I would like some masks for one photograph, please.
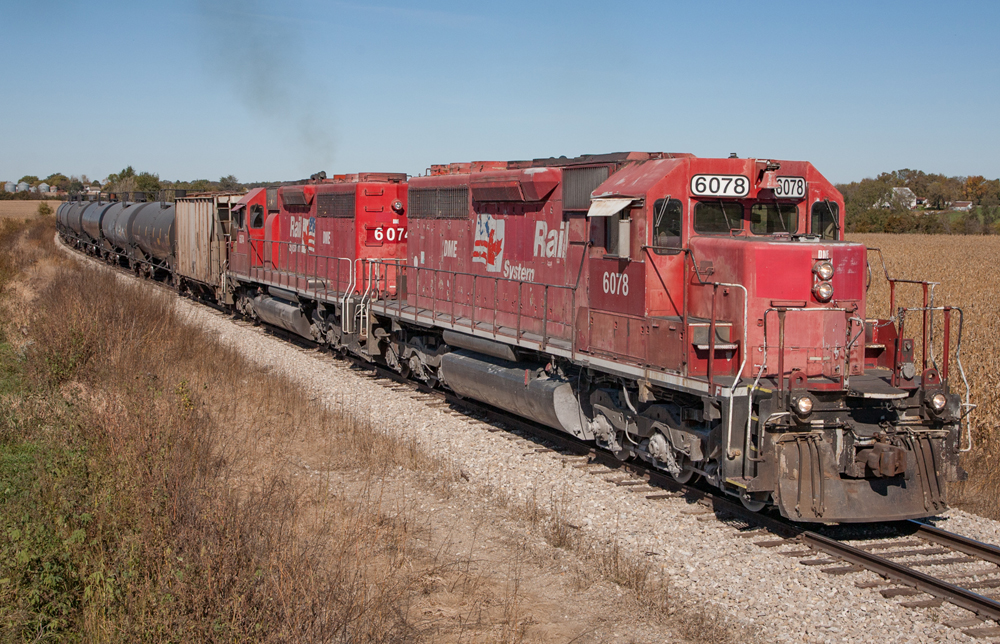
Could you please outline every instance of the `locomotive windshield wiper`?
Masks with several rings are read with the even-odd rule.
[[[786,225],[783,218],[779,202],[777,201],[777,197],[773,200],[778,220],[779,221],[784,232],[791,234]]]
[[[841,232],[841,227],[839,223],[839,219],[833,211],[830,202],[829,198],[825,198],[824,201],[831,215],[835,227],[838,232]]]
[[[662,205],[659,212],[655,214],[654,225],[654,230],[658,229],[663,218],[669,201],[672,195],[667,195],[662,201]]]
[[[731,232],[734,230],[729,217],[725,210],[723,199],[719,199],[719,205],[726,222],[728,230]]]

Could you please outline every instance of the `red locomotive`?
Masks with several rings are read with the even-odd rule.
[[[832,522],[891,520],[932,515],[946,508],[945,482],[959,479],[962,400],[948,388],[951,356],[959,351],[960,316],[952,333],[954,308],[929,306],[925,281],[922,306],[896,308],[896,286],[906,280],[891,280],[893,319],[873,321],[866,316],[867,289],[872,275],[865,246],[843,241],[843,198],[810,163],[752,159],[701,159],[686,154],[632,153],[506,162],[480,162],[433,166],[426,177],[382,174],[350,175],[252,191],[236,204],[221,268],[208,280],[244,314],[543,423],[604,447],[623,459],[640,458],[686,482],[697,475],[756,510],[771,504],[792,520]],[[205,283],[185,269],[190,262],[178,262],[178,281]],[[904,335],[914,317],[921,322],[920,345]],[[191,198],[177,200],[178,230],[183,225]],[[935,313],[944,337],[933,338]]]

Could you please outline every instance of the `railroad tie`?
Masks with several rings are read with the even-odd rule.
[[[968,618],[960,618],[943,622],[947,626],[953,628],[970,628],[981,624],[985,621],[976,615]]]
[[[933,608],[940,607],[943,603],[943,599],[937,597],[933,597],[928,599],[902,602],[899,603],[900,606],[908,608]]]
[[[986,628],[970,629],[961,631],[966,635],[976,638],[996,637],[1000,636],[1000,627],[984,627]]]
[[[894,587],[892,588],[884,589],[880,591],[881,595],[886,598],[890,598],[900,596],[910,596],[924,594],[924,591],[909,587]]]

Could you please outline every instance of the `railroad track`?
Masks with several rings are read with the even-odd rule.
[[[755,544],[789,557],[798,558],[803,566],[822,566],[821,571],[835,576],[871,571],[881,579],[858,581],[857,587],[878,590],[885,599],[903,598],[899,605],[910,608],[933,608],[947,602],[970,612],[969,616],[944,623],[978,639],[1000,637],[1000,548],[914,521],[896,523],[893,536],[904,535],[904,541],[885,540],[856,546],[765,513],[752,513],[739,503],[692,486],[683,484],[639,462],[621,462],[612,455],[573,437],[507,413],[502,410],[409,380],[382,366],[350,356],[327,355],[330,360],[345,361],[380,384],[436,407],[449,406],[458,414],[475,416],[490,421],[489,431],[501,432],[503,426],[514,431],[505,434],[509,439],[530,444],[535,451],[553,452],[556,458],[599,475],[632,492],[653,500],[681,497],[702,510],[696,512],[738,524],[739,537],[759,539]],[[312,353],[322,347],[281,329],[267,327],[267,332]],[[939,567],[976,564],[974,568],[934,575],[924,571]],[[144,280],[152,286],[177,294],[176,289],[156,281]],[[96,263],[135,277],[131,270],[110,266],[90,256]],[[228,311],[196,299],[221,315],[232,317]],[[240,326],[254,326],[250,321],[233,319]]]

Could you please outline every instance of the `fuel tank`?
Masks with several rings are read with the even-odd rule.
[[[258,317],[265,323],[290,331],[310,340],[314,340],[311,330],[311,326],[308,320],[297,305],[284,300],[263,295],[258,295],[253,301],[253,308]]]
[[[461,350],[444,354],[441,358],[442,380],[457,394],[483,402],[584,439],[594,438],[571,382],[547,376],[539,363],[511,362],[469,351]]]
[[[159,260],[166,260],[174,255],[174,232],[175,210],[174,204],[165,202],[152,202],[139,209],[132,223],[131,235],[132,243],[143,251],[146,255]]]

